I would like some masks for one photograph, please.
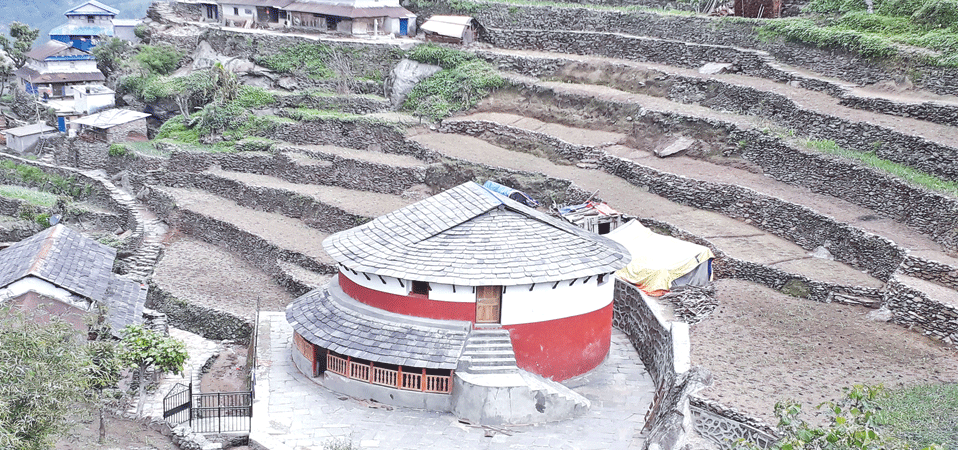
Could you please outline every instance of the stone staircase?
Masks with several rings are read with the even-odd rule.
[[[456,415],[472,422],[487,425],[552,422],[580,415],[589,410],[591,401],[559,383],[518,368],[508,330],[497,327],[479,327],[472,330],[466,341],[458,365],[455,382],[463,394],[456,397],[454,409]],[[468,406],[474,402],[479,402],[480,406]]]
[[[487,374],[516,374],[520,371],[517,366],[512,344],[510,338],[509,331],[501,328],[475,328],[469,335],[459,361],[457,371],[467,373],[480,375]]]

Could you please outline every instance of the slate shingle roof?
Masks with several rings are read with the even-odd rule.
[[[458,321],[443,321],[406,316],[377,309],[353,300],[342,291],[335,277],[328,286],[314,290],[298,298],[287,308],[286,317],[296,332],[309,342],[341,354],[377,362],[422,368],[455,369],[469,331],[470,323]]]
[[[466,285],[514,285],[565,280],[617,271],[631,260],[629,252],[618,243],[548,216],[488,190],[473,182],[468,182],[439,194],[380,217],[366,224],[330,236],[323,243],[324,249],[336,260],[351,269],[379,275],[430,282]]]
[[[113,248],[99,243],[62,224],[58,224],[0,251],[0,289],[28,276],[40,278],[71,292],[106,305],[108,318],[115,333],[128,324],[140,323],[146,292],[137,282],[120,277],[112,272],[116,252]]]

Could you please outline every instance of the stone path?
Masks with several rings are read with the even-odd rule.
[[[336,394],[299,372],[291,361],[292,331],[283,313],[262,313],[257,350],[258,365],[253,425],[251,439],[273,450],[322,450],[325,444],[338,440],[346,440],[361,448],[410,449],[489,449],[512,448],[537,449],[624,449],[641,448],[643,443],[641,432],[645,414],[652,402],[654,386],[641,361],[623,333],[614,330],[610,355],[596,371],[563,383],[591,400],[593,406],[585,416],[561,422],[538,425],[508,427],[512,435],[500,434],[485,438],[483,429],[461,424],[452,414],[404,408],[385,409]]]

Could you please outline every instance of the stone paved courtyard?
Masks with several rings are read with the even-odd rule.
[[[459,423],[452,414],[397,407],[392,409],[336,394],[299,372],[291,361],[292,331],[282,312],[261,313],[257,350],[258,368],[251,439],[274,450],[321,450],[327,442],[349,440],[355,448],[410,449],[478,449],[501,448],[564,449],[624,449],[641,447],[644,416],[653,401],[654,386],[638,355],[622,332],[614,329],[610,353],[602,365],[590,373],[563,383],[593,402],[590,411],[584,416],[561,422],[536,425],[505,427],[512,435],[498,433],[486,438],[483,429]]]

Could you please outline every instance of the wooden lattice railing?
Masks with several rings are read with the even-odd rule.
[[[326,370],[355,380],[362,381],[377,385],[399,389],[432,393],[450,393],[452,388],[452,375],[437,375],[427,374],[425,369],[406,368],[399,366],[395,369],[385,368],[376,366],[371,362],[354,360],[350,357],[345,358],[328,352]]]

